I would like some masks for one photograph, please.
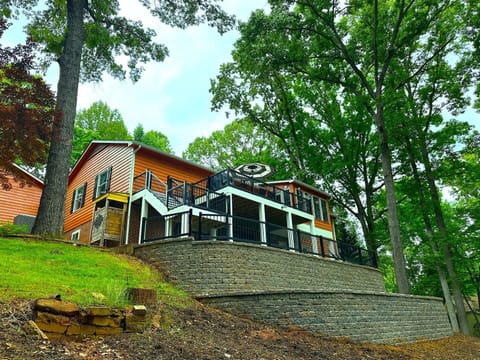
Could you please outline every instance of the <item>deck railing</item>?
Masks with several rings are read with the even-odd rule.
[[[146,170],[134,178],[133,185],[133,193],[146,189],[154,193],[161,202],[170,210],[183,205],[187,205],[202,209],[223,213],[227,213],[229,206],[229,198],[225,195],[211,190],[199,183],[191,184],[185,181],[180,181],[169,177],[166,184],[156,176],[149,170]]]
[[[312,214],[312,210],[311,201],[305,197],[292,193],[287,189],[268,184],[231,169],[227,169],[208,177],[207,186],[212,190],[218,190],[228,186],[234,187],[253,194],[302,211]]]
[[[314,255],[377,268],[377,258],[375,253],[356,245],[289,228],[252,219],[224,214],[205,214],[201,213],[197,216],[193,216],[191,211],[167,216],[157,216],[143,219],[144,233],[142,242],[148,242],[170,238],[192,236],[196,241],[209,240],[216,240],[249,243]],[[180,224],[188,223],[188,230],[182,229]],[[169,229],[167,234],[165,229]]]

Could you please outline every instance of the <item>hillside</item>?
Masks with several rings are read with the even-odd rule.
[[[116,256],[107,252],[90,249],[86,250],[59,243],[24,242],[20,240],[0,240],[0,286],[2,290],[0,309],[0,359],[185,359],[441,359],[480,359],[480,339],[456,336],[441,340],[401,346],[377,346],[353,344],[346,341],[308,334],[294,329],[287,331],[256,323],[208,308],[188,298],[181,292],[162,282],[159,274],[134,259]],[[60,275],[67,273],[84,279],[87,272],[90,278],[88,282],[93,288],[98,286],[97,274],[106,275],[100,271],[91,272],[92,258],[96,268],[106,261],[103,266],[120,267],[123,271],[117,282],[124,281],[128,284],[142,285],[130,269],[143,275],[145,284],[153,285],[150,281],[155,278],[158,283],[157,290],[160,301],[158,307],[149,310],[155,315],[151,324],[143,334],[125,334],[109,337],[86,337],[47,342],[23,333],[22,326],[31,316],[31,299],[45,295],[45,288],[56,282],[55,270]],[[86,282],[69,278],[69,290],[62,296],[70,301],[69,294],[73,297],[86,292],[85,288],[80,289]],[[36,283],[29,284],[22,280],[22,287],[14,286],[9,278],[18,276],[25,279],[35,278]],[[37,272],[48,274],[44,283],[39,282],[42,277],[32,276]],[[23,262],[37,261],[37,266],[28,268]],[[59,262],[63,256],[63,269],[59,272]],[[82,302],[90,302],[87,295]],[[95,288],[95,292],[101,292],[102,288]]]

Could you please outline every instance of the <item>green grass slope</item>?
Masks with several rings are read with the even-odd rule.
[[[93,304],[102,304],[110,306],[119,306],[126,305],[124,293],[127,288],[135,287],[156,289],[159,300],[168,304],[176,306],[188,305],[190,300],[187,294],[176,289],[163,281],[160,274],[148,266],[133,258],[114,254],[108,251],[54,241],[24,239],[0,238],[0,301],[8,301],[14,298],[32,299],[60,294],[64,300],[74,302],[83,306]]]

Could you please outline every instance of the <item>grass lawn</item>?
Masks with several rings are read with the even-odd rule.
[[[157,290],[158,299],[163,302],[175,306],[188,306],[190,300],[187,294],[162,281],[159,273],[137,260],[130,257],[114,254],[108,251],[54,241],[6,238],[0,238],[0,300],[6,301],[16,298],[32,299],[60,294],[65,301],[71,301],[83,306],[91,304],[104,304],[110,306],[122,306],[127,304],[124,295],[125,290],[131,287],[152,288]]]

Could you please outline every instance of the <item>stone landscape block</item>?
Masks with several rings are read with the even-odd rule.
[[[25,332],[30,335],[36,335],[38,336],[44,340],[48,340],[48,338],[45,334],[38,326],[33,320],[29,320],[23,327]]]
[[[90,324],[102,327],[120,327],[120,325],[121,319],[117,317],[94,316],[95,317],[91,318],[89,322]]]
[[[81,309],[78,305],[71,303],[62,301],[56,299],[49,298],[45,299],[37,299],[34,305],[34,310],[37,310],[56,314],[69,316],[73,316],[79,313]]]
[[[145,316],[147,312],[147,310],[145,306],[143,305],[134,305],[133,308],[133,313],[138,316]]]
[[[91,306],[86,309],[87,314],[91,316],[111,316],[112,314],[112,309],[108,307],[104,306]]]
[[[70,326],[69,326],[66,332],[67,335],[93,335],[96,333],[97,327],[91,325],[79,324],[74,324]]]
[[[37,326],[43,331],[46,332],[62,334],[66,333],[66,331],[68,327],[67,325],[61,325],[54,322],[48,322],[36,321]]]
[[[41,311],[37,311],[35,319],[37,322],[52,323],[56,323],[60,325],[65,325],[65,326],[70,324],[70,317],[66,317],[68,316],[54,314]]]

